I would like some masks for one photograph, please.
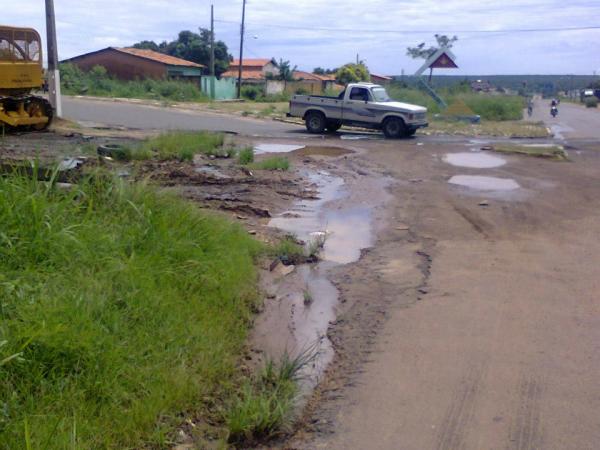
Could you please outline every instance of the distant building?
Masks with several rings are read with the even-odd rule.
[[[321,75],[302,71],[293,71],[293,78],[296,80],[305,82],[310,83],[321,84],[322,90],[326,90],[334,88],[336,80],[334,75],[326,74]]]
[[[109,47],[104,49],[74,57],[60,62],[74,64],[82,70],[89,71],[95,66],[103,66],[111,76],[123,80],[148,79],[173,79],[193,81],[199,83],[205,66],[150,50],[131,48],[121,48]]]
[[[471,89],[475,92],[489,92],[493,90],[493,88],[491,84],[487,81],[483,80],[476,80],[472,82],[471,83]]]
[[[372,83],[383,85],[391,83],[393,80],[393,78],[388,76],[380,75],[371,73],[370,75]]]
[[[242,83],[262,83],[267,79],[268,75],[277,76],[280,72],[277,63],[274,59],[243,59],[242,68]],[[222,78],[238,78],[240,64],[238,59],[234,59],[229,66],[229,70],[221,75]]]

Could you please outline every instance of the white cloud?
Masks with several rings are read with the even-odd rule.
[[[355,59],[358,52],[374,72],[397,74],[404,68],[408,74],[416,69],[420,63],[405,57],[406,46],[432,39],[432,33],[461,30],[456,48],[460,69],[450,73],[463,74],[524,73],[590,73],[600,67],[600,55],[595,49],[600,38],[600,30],[565,32],[502,34],[476,34],[463,32],[475,29],[496,30],[524,28],[572,27],[593,24],[600,13],[600,3],[595,0],[572,0],[567,5],[561,0],[480,0],[476,3],[467,0],[371,0],[367,2],[354,0],[324,2],[320,0],[248,0],[247,13],[248,26],[247,55],[289,59],[303,69],[311,69],[316,66],[333,67]],[[65,58],[111,45],[124,46],[145,39],[160,41],[173,39],[180,30],[209,26],[210,0],[55,0],[60,57]],[[39,0],[2,1],[2,23],[36,27],[44,36],[45,31],[43,3]],[[225,41],[234,55],[238,53],[241,0],[213,0],[217,19],[228,22],[217,22],[217,37]],[[325,31],[314,28],[344,29],[348,31]],[[426,30],[417,35],[414,30]]]

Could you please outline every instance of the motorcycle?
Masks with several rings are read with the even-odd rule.
[[[550,112],[553,118],[555,118],[557,116],[558,112],[558,110],[556,106],[554,106],[552,107]]]

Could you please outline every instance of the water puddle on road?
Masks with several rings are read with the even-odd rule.
[[[444,156],[443,161],[454,166],[470,168],[491,168],[500,167],[506,164],[506,160],[500,157],[484,153],[474,152],[463,152],[459,153],[449,153]]]
[[[306,378],[303,389],[307,392],[316,386],[321,375],[334,356],[333,347],[326,334],[330,323],[335,320],[338,301],[338,291],[328,278],[328,272],[335,267],[357,261],[360,257],[362,249],[370,247],[373,243],[372,222],[372,209],[366,206],[338,206],[338,201],[349,195],[343,190],[344,184],[343,179],[322,171],[308,176],[318,191],[318,199],[298,201],[291,210],[284,212],[270,221],[269,225],[293,234],[310,246],[318,236],[327,236],[320,257],[321,261],[314,265],[305,265],[298,268],[298,274],[304,287],[302,292],[296,292],[291,299],[292,316],[289,328],[293,335],[297,351],[316,347],[318,355],[313,365],[307,369]],[[326,204],[333,207],[325,208]],[[307,295],[310,301],[306,301]]]
[[[287,153],[305,148],[304,145],[277,144],[259,144],[254,147],[254,152],[258,155],[268,153]]]
[[[519,189],[520,185],[513,179],[509,179],[485,176],[457,175],[449,179],[448,183],[455,185],[466,187],[470,189],[484,191],[509,191]]]

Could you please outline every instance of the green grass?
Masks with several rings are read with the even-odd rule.
[[[103,67],[97,66],[88,72],[82,72],[78,67],[71,64],[62,64],[61,69],[61,86],[64,94],[73,95],[86,95],[102,97],[148,99],[164,101],[210,102],[209,97],[202,93],[200,87],[192,82],[169,80],[156,80],[150,79],[130,81],[125,81],[111,78]]]
[[[288,158],[286,157],[275,156],[275,157],[268,158],[254,163],[250,165],[253,169],[262,170],[282,170],[286,171],[290,169],[290,164]]]
[[[443,88],[438,90],[438,94],[450,105],[455,101],[462,101],[476,114],[480,115],[483,120],[496,121],[521,120],[525,103],[524,97],[504,95],[500,95],[480,94],[448,88]],[[421,90],[413,88],[404,88],[397,85],[392,85],[388,88],[388,92],[392,98],[405,102],[419,105],[427,107],[429,114],[443,114],[443,111],[428,94]]]
[[[272,255],[278,258],[283,262],[291,264],[299,264],[303,262],[306,258],[303,246],[299,245],[293,237],[289,236],[283,239],[274,246],[272,250]]]
[[[564,147],[556,145],[550,146],[531,146],[525,145],[497,144],[493,146],[493,150],[497,152],[507,153],[522,154],[522,155],[538,157],[553,159],[561,161],[568,160],[568,155],[564,148]]]
[[[251,147],[247,147],[243,149],[241,149],[238,153],[238,163],[242,165],[247,165],[253,162],[254,160],[254,149]]]
[[[236,368],[250,325],[251,311],[257,302],[255,260],[263,248],[240,228],[220,218],[209,215],[176,197],[157,192],[143,185],[130,186],[105,175],[87,179],[72,190],[53,189],[49,184],[15,176],[0,177],[0,379],[0,449],[80,448],[85,449],[131,448],[170,448],[169,437],[185,417],[214,414],[214,405],[208,408],[206,402],[226,400],[240,374]]]
[[[177,132],[170,132],[148,139],[138,146],[132,154],[135,160],[135,154],[146,156],[152,154],[156,155],[158,159],[164,160],[169,159],[192,160],[195,154],[201,154],[221,156],[227,155],[230,156],[233,154],[233,149],[223,149],[224,139],[224,135],[219,133],[201,132],[187,132],[179,131]]]
[[[314,348],[309,348],[293,359],[286,351],[277,365],[273,360],[268,360],[260,374],[252,381],[246,382],[241,388],[238,395],[225,412],[225,419],[229,433],[229,442],[241,447],[246,448],[258,441],[271,438],[279,434],[290,430],[295,418],[294,411],[302,369],[311,363],[317,355]]]
[[[495,136],[504,137],[545,138],[551,136],[543,122],[509,121],[494,122],[488,121],[483,121],[479,124],[472,124],[465,122],[453,120],[447,120],[435,119],[430,121],[429,126],[423,132],[427,134],[443,134],[473,136]]]

